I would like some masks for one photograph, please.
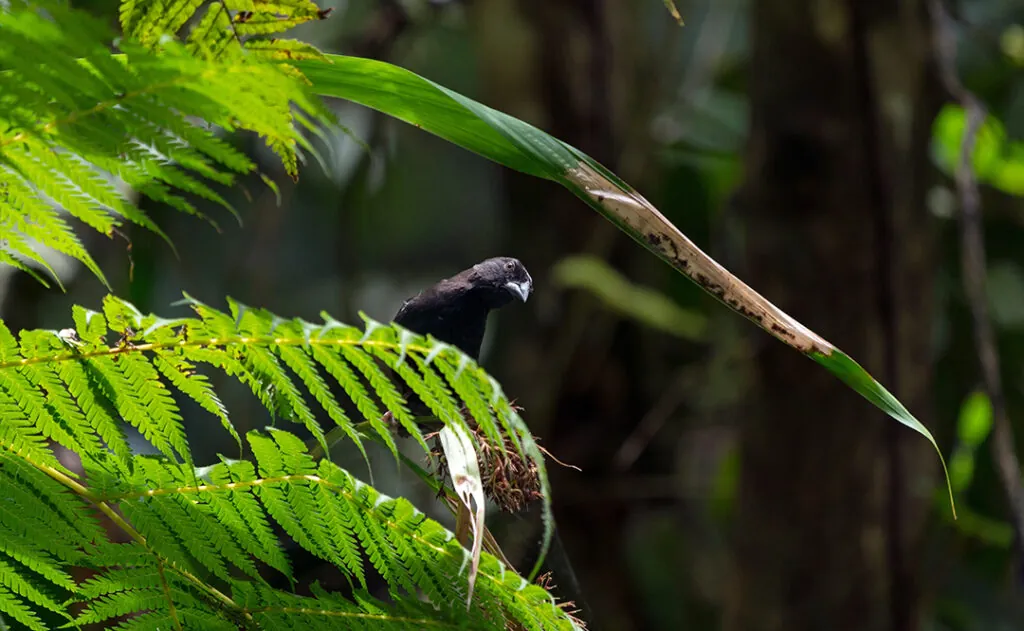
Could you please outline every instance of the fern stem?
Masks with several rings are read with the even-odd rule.
[[[164,579],[163,568],[168,567],[208,596],[234,611],[244,614],[247,619],[251,619],[244,609],[228,596],[222,592],[186,570],[178,567],[172,563],[168,563],[156,552],[149,546],[144,536],[139,532],[105,501],[91,500],[94,504],[124,532],[143,547],[158,560],[163,586],[174,618],[173,605],[169,591],[169,587]]]
[[[180,340],[142,344],[128,344],[110,347],[84,352],[70,352],[59,354],[30,357],[0,363],[0,371],[29,365],[104,357],[111,357],[135,352],[140,353],[178,348],[212,348],[221,346],[246,345],[308,346],[313,345],[332,346],[375,347],[391,350],[399,350],[404,347],[407,352],[415,352],[426,355],[432,350],[428,347],[416,345],[374,340],[342,339],[318,339],[267,337],[212,338],[205,340]]]
[[[219,0],[221,6],[224,12],[227,17],[230,27],[235,39],[240,46],[244,45],[236,27],[234,20],[231,15],[225,0]]]
[[[169,585],[166,579],[164,567],[164,563],[160,560],[157,565],[157,566],[163,591],[168,604],[168,611],[177,631],[182,631],[182,627],[176,611],[170,591]]]
[[[421,618],[398,617],[386,614],[376,614],[335,611],[322,609],[289,607],[265,607],[246,611],[253,614],[266,613],[299,614],[304,615],[320,615],[330,617],[340,617],[344,618],[414,624],[433,627],[457,629],[462,627],[438,620]]]
[[[101,501],[112,501],[117,502],[161,495],[182,494],[223,491],[250,488],[266,484],[306,481],[316,483],[330,484],[318,476],[307,474],[296,474],[262,478],[249,481],[215,484],[189,485],[179,487],[157,488],[103,497]]]

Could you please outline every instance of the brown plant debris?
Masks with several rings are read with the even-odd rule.
[[[542,498],[541,487],[536,463],[518,454],[514,445],[508,437],[502,436],[506,453],[480,429],[466,410],[462,412],[474,435],[483,488],[486,496],[504,512],[517,513],[523,510],[530,503]],[[448,472],[443,451],[438,447],[431,453],[437,462],[436,474],[442,483],[448,482]]]

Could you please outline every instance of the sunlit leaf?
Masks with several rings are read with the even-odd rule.
[[[1003,124],[990,114],[986,119],[976,134],[971,162],[975,175],[979,181],[1012,195],[1024,196],[1024,142],[1009,140]],[[966,127],[966,117],[963,108],[958,105],[948,104],[940,111],[933,125],[934,152],[938,165],[949,174],[953,173],[959,163],[963,137]]]

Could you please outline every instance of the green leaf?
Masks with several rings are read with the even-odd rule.
[[[707,323],[706,318],[700,313],[682,308],[665,295],[654,289],[633,284],[603,260],[590,256],[573,256],[560,260],[551,271],[554,282],[565,287],[583,289],[593,294],[612,309],[647,326],[687,340],[696,341],[703,339]]]
[[[579,150],[522,121],[495,110],[397,66],[374,60],[327,54],[328,63],[301,60],[293,63],[312,83],[314,93],[346,99],[381,111],[517,171],[558,182],[643,246],[712,295],[784,343],[819,363],[887,414],[927,438],[936,449],[945,472],[945,461],[931,433],[891,394],[852,359],[771,303],[713,260],[666,219],[650,202],[610,171]],[[946,479],[952,507],[952,488],[947,474]],[[547,536],[541,558],[547,549]]]
[[[971,158],[971,167],[979,181],[1011,195],[1024,196],[1024,142],[1010,140],[1002,123],[989,114],[978,130]],[[966,115],[962,106],[949,104],[940,111],[933,124],[933,143],[936,162],[947,174],[952,176],[961,160],[961,150],[966,124]]]
[[[966,446],[973,449],[979,446],[987,437],[991,430],[993,422],[993,414],[991,402],[986,394],[980,391],[975,391],[969,395],[961,407],[958,423],[958,438]]]
[[[976,391],[968,396],[961,406],[958,423],[958,442],[950,459],[949,466],[952,488],[955,493],[960,494],[968,489],[973,479],[975,468],[975,452],[988,436],[991,430],[993,422],[992,406],[988,397],[984,392]]]
[[[856,362],[838,349],[833,349],[830,354],[820,353],[813,353],[809,356],[877,407],[896,420],[926,437],[935,449],[939,457],[947,483],[951,507],[955,519],[956,514],[953,496],[953,488],[943,455],[930,431],[907,410],[887,389],[874,379]]]

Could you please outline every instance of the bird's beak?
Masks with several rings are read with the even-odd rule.
[[[513,281],[510,281],[505,284],[506,289],[525,303],[532,291],[532,283],[528,281],[517,282]]]

